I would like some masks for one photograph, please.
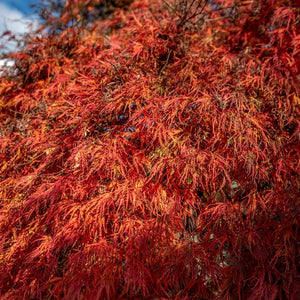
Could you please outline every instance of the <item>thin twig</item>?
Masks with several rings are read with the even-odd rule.
[[[167,65],[169,61],[171,53],[172,53],[172,49],[168,51],[168,55],[165,63],[161,69],[160,68],[159,77],[160,77],[163,71]]]

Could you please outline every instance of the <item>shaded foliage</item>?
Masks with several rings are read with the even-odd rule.
[[[12,54],[16,65],[1,75],[0,97],[0,299],[128,299],[132,298],[209,299],[295,299],[300,293],[299,262],[299,183],[300,100],[299,95],[299,11],[292,1],[244,1],[216,0],[203,4],[203,9],[186,2],[190,10],[184,18],[185,6],[181,12],[178,3],[138,0],[126,8],[116,8],[109,18],[90,21],[83,27],[79,11],[73,10],[70,15],[60,15],[53,18],[66,25],[70,22],[70,16],[80,22],[31,38],[25,50]],[[74,1],[78,6],[83,5],[93,14],[93,1]],[[62,8],[67,10],[70,1]]]
[[[82,28],[87,26],[98,20],[102,20],[108,18],[118,8],[126,9],[133,0],[86,0],[88,1],[74,0],[69,1],[61,0],[42,0],[41,2],[33,5],[40,17],[45,27],[53,33],[58,33],[71,27],[80,27]]]

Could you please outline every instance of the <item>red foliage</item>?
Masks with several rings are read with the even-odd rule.
[[[15,66],[1,74],[0,99],[0,291],[1,299],[163,299],[296,299],[300,293],[299,256],[300,184],[299,175],[300,109],[299,86],[299,9],[293,5],[294,1],[252,0],[199,1],[203,4],[195,7],[195,1],[182,1],[187,6],[151,0],[137,0],[127,9],[117,8],[111,17],[81,27],[76,24],[45,36],[33,36],[25,49],[13,55]]]

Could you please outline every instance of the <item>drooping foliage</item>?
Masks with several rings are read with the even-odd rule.
[[[137,0],[130,4],[115,6],[105,18],[88,18],[79,10],[69,9],[71,4],[86,7],[91,16],[102,1],[67,1],[58,15],[47,18],[46,24],[64,24],[64,26],[31,37],[25,50],[12,54],[15,65],[1,74],[0,94],[0,299],[292,299],[300,294],[299,258],[300,182],[299,178],[300,104],[299,51],[300,47],[299,10],[294,1],[282,0],[167,1]],[[78,21],[70,23],[70,16]]]

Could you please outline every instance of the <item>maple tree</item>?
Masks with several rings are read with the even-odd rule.
[[[46,15],[44,29],[31,36],[24,50],[11,54],[16,64],[2,72],[0,87],[0,299],[295,299],[300,293],[299,256],[300,188],[299,173],[300,120],[299,75],[299,9],[293,1],[277,0],[156,1],[152,0],[121,1],[75,0],[58,7],[59,13]],[[98,19],[95,10],[106,3],[119,3]]]

